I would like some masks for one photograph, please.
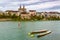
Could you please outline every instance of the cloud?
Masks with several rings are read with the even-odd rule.
[[[4,8],[2,7],[0,7],[0,8]]]
[[[9,0],[0,0],[0,3],[5,3],[11,1]]]
[[[39,4],[27,6],[25,6],[29,9],[41,9],[50,8],[56,6],[58,6],[59,5],[60,7],[60,1],[55,1],[53,2],[47,2]]]
[[[36,10],[40,11],[51,10],[55,10],[55,8],[57,10],[60,9],[60,8],[57,9],[56,5],[57,6],[60,6],[60,0],[0,0],[0,9],[5,10],[11,9],[12,10],[17,10],[19,6],[24,4],[25,5],[26,5],[27,10],[33,9]]]
[[[38,12],[42,11],[40,12],[60,12],[60,9],[56,10],[58,9],[52,9],[50,10],[37,10]]]
[[[55,1],[57,0],[29,0],[25,1],[15,1],[10,3],[14,5],[20,4],[24,4],[27,5],[32,4],[30,5],[40,3],[48,2]]]
[[[19,2],[21,1],[16,2],[12,2],[10,3],[14,5],[23,4],[29,4],[34,3],[40,1],[38,0],[27,0],[29,1],[25,1]]]

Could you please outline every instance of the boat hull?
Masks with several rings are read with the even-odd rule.
[[[30,34],[37,34],[47,32],[49,30],[39,30],[41,31],[34,32],[30,32]]]
[[[37,35],[38,39],[40,37],[42,37],[51,33],[51,31],[46,31],[48,32],[42,33]]]

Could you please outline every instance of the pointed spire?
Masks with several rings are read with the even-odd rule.
[[[20,8],[21,10],[21,6],[20,4]]]
[[[25,5],[23,5],[23,10],[25,7]]]

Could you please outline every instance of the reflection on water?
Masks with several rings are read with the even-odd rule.
[[[59,39],[60,35],[60,31],[59,33],[60,29],[60,21],[38,21],[34,22],[19,22],[21,23],[17,22],[0,22],[0,40],[59,40],[60,38]],[[27,33],[34,31],[41,30],[42,29],[47,29],[52,31],[52,33],[43,37],[39,38],[36,37],[32,38],[27,35]]]

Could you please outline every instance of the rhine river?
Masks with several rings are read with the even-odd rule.
[[[34,21],[32,22],[20,22],[19,26],[18,25],[19,22],[0,22],[0,40],[60,40],[60,21]],[[52,33],[47,35],[40,38],[35,37],[31,38],[32,37],[28,36],[28,33],[34,31],[41,30],[44,29],[51,30],[52,32]]]

